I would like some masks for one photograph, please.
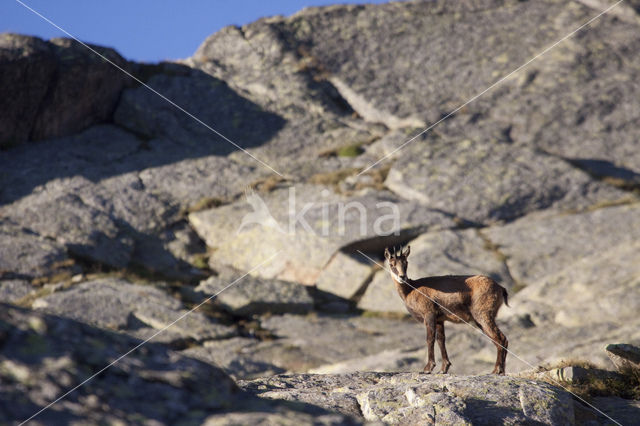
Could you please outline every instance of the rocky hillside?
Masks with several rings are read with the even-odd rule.
[[[606,419],[557,386],[532,379],[534,368],[582,359],[602,370],[614,370],[603,346],[612,343],[640,344],[640,56],[640,4],[626,1],[407,144],[414,137],[607,7],[607,1],[440,1],[306,9],[290,17],[265,18],[243,27],[228,27],[206,39],[192,57],[179,62],[154,64],[129,63],[112,49],[93,46],[109,63],[75,41],[0,34],[0,302],[0,357],[0,423],[24,420],[138,344],[153,336],[153,340],[34,419],[41,424],[103,421],[228,424],[344,424],[371,421],[412,424],[607,423]],[[509,339],[508,377],[473,376],[491,371],[496,349],[471,326],[446,325],[452,376],[418,376],[425,362],[424,327],[410,319],[381,263],[384,246],[405,243],[412,244],[409,275],[487,274],[508,288],[511,308],[502,308],[497,321]],[[591,402],[623,424],[637,418],[640,404],[604,391]]]

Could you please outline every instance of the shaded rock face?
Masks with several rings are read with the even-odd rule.
[[[157,74],[151,77],[147,84],[201,121],[215,130],[213,131],[145,87],[125,90],[113,118],[117,124],[149,138],[167,138],[187,147],[195,149],[194,153],[223,155],[228,154],[238,148],[250,148],[269,140],[284,125],[284,120],[277,115],[264,111],[258,106],[243,98],[229,88],[225,82],[210,76],[202,72],[185,67],[179,70],[178,75]],[[224,140],[220,135],[223,135],[230,140]]]
[[[108,121],[113,114],[121,92],[129,80],[127,76],[77,42],[67,39],[53,39],[47,42],[37,38],[5,33],[0,35],[0,79],[3,83],[2,106],[3,115],[0,129],[0,148],[12,147],[28,140],[37,140],[70,135],[95,124]],[[112,49],[91,46],[97,51],[122,68],[128,69],[126,61]]]
[[[137,352],[124,359],[58,403],[56,407],[42,413],[36,420],[41,424],[65,424],[80,420],[92,422],[107,421],[149,421],[170,422],[194,415],[198,410],[201,421],[205,412],[221,411],[232,406],[242,394],[232,380],[216,367],[177,355],[161,345],[152,343],[145,346],[144,351]],[[61,393],[105,366],[113,359],[135,346],[137,341],[122,335],[107,332],[73,321],[26,311],[4,304],[0,312],[0,333],[2,337],[2,350],[0,354],[2,398],[0,415],[3,422],[25,420]],[[135,392],[130,388],[135,381]]]
[[[293,313],[304,314],[313,310],[313,300],[304,287],[296,283],[272,280],[249,278],[244,279],[238,274],[225,274],[220,277],[212,277],[201,283],[195,290],[201,292],[210,297],[216,297],[215,301],[231,312],[241,315],[247,315],[271,313],[281,314],[286,313]],[[227,289],[224,288],[235,282],[239,283]]]
[[[301,424],[296,422],[332,425],[361,423],[351,417],[332,412],[310,404],[291,405],[286,403],[263,400],[243,391],[218,367],[173,352],[160,343],[149,343],[105,369],[110,364],[121,355],[139,345],[140,341],[121,334],[110,332],[71,320],[29,311],[2,303],[0,311],[0,387],[3,397],[0,401],[0,422],[11,423],[26,420],[56,398],[103,369],[100,373],[30,421],[35,424],[61,425],[77,422],[96,422],[166,424],[180,422],[203,424],[211,416],[210,424],[235,424],[232,419],[260,418],[268,424],[275,420],[285,424]]]

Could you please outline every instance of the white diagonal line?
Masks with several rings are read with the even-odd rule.
[[[101,58],[131,78],[151,91],[191,118],[243,152],[259,163],[266,167],[283,178],[284,176],[268,164],[259,159],[230,139],[179,105],[133,75],[73,35],[53,22],[49,19],[20,0],[15,1],[41,18]]]
[[[554,48],[561,43],[574,35],[582,29],[590,24],[611,10],[624,0],[618,0],[618,1],[568,34],[552,44],[537,54],[532,58],[495,82],[481,92],[477,94],[464,103],[459,106],[431,125],[417,134],[389,153],[385,155],[378,160],[359,172],[357,176],[361,175],[400,150],[420,136],[427,132],[442,122],[446,120],[460,110],[503,82],[511,76],[526,67],[541,56]]]
[[[156,332],[151,336],[140,343],[86,379],[47,405],[19,424],[21,426],[28,422],[88,382],[147,343],[158,335],[165,331],[212,299],[216,297],[224,291],[237,283],[252,272],[260,268],[275,258],[283,250],[279,250],[269,258],[253,268],[241,276],[213,295],[207,298],[190,310],[184,313],[172,322]]]
[[[479,329],[463,319],[448,308],[427,295],[406,281],[402,280],[404,284],[410,287],[426,298],[464,323],[470,326],[472,329],[488,339],[493,343],[499,346],[516,358],[534,369],[536,368],[535,366],[519,356],[517,354],[505,347],[500,343],[494,340]],[[588,406],[620,426],[624,426],[622,424],[612,418],[608,415],[579,396],[569,390],[559,382],[549,376],[550,380]],[[360,254],[386,271],[392,273],[389,269],[361,251],[357,250]]]

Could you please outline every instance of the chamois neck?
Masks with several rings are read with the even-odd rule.
[[[392,279],[397,290],[399,294],[403,301],[406,299],[407,295],[411,292],[412,288],[407,284],[405,283],[411,283],[411,281],[408,277],[405,281],[407,282],[402,282],[396,277],[392,275]]]

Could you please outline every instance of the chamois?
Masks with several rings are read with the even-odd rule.
[[[394,247],[392,254],[387,247],[383,253],[388,262],[391,276],[398,292],[410,314],[425,325],[427,334],[428,361],[423,371],[430,374],[435,366],[434,347],[434,339],[438,342],[442,359],[441,373],[447,373],[451,365],[446,351],[445,340],[444,321],[450,321],[456,323],[466,322],[477,326],[493,341],[497,348],[497,359],[492,373],[504,375],[508,342],[494,320],[503,302],[508,305],[508,295],[506,289],[487,276],[478,275],[468,276],[440,276],[426,277],[415,280],[407,278],[408,257],[410,252],[410,245],[397,253]]]

